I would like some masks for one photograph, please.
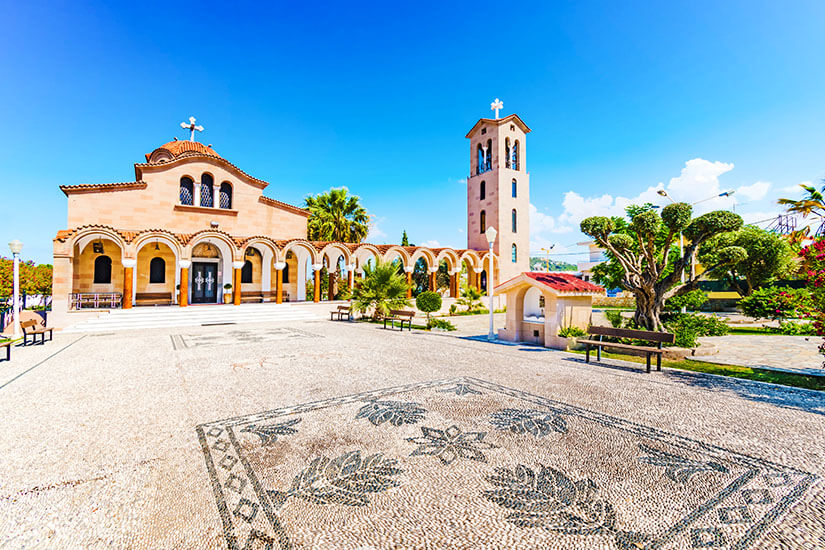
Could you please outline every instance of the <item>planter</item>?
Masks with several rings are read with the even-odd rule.
[[[226,293],[223,295],[224,299],[224,303],[227,304],[231,304],[233,300],[233,296],[232,293]]]

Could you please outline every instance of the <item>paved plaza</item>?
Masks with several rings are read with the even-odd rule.
[[[386,331],[375,325],[322,320],[60,335],[42,347],[15,348],[12,363],[0,363],[0,411],[6,427],[0,445],[0,548],[405,548],[825,548],[825,393],[666,369],[647,375],[636,365],[614,361],[586,366],[579,356],[536,347],[491,344],[470,337],[485,333],[486,325],[476,318],[464,321],[458,334]]]

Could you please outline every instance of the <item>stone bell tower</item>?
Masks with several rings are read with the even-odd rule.
[[[504,105],[497,99],[490,107],[495,111],[495,118],[481,118],[466,135],[470,142],[470,175],[467,180],[468,216],[467,236],[468,248],[485,252],[489,247],[485,234],[487,227],[494,226],[498,233],[493,248],[499,260],[494,278],[494,285],[503,282],[529,269],[529,175],[526,169],[526,134],[532,130],[515,114],[499,118],[499,111]]]

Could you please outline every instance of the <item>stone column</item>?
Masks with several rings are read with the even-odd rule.
[[[233,261],[232,265],[233,267],[233,304],[237,306],[241,304],[242,269],[244,265],[244,261]]]
[[[134,269],[136,265],[136,259],[127,258],[122,260],[122,264],[124,268],[123,281],[123,309],[131,309],[133,306],[133,291]]]
[[[347,272],[347,284],[350,291],[354,290],[354,278],[355,264],[350,264],[346,266]]]
[[[327,297],[329,301],[334,300],[335,295],[337,275],[334,271],[330,270],[328,275],[328,295]]]
[[[276,303],[281,304],[283,300],[283,270],[286,266],[286,262],[276,262],[274,266],[276,270]]]
[[[458,295],[458,278],[457,271],[454,270],[449,272],[450,278],[450,297],[455,299]]]
[[[436,265],[436,267],[428,267],[429,277],[429,281],[428,287],[430,291],[436,291],[437,286],[437,282],[436,275],[439,269]]]
[[[412,274],[415,266],[405,266],[404,269],[406,276],[406,281],[408,286],[406,295],[407,299],[411,299],[412,295]]]
[[[320,302],[321,296],[321,279],[320,277],[323,264],[312,264],[313,272],[313,280],[314,284],[313,295],[313,301],[317,303]]]
[[[475,285],[477,290],[481,292],[481,279],[480,275],[483,270],[482,268],[472,268],[475,273]],[[489,280],[488,283],[489,285]]]
[[[189,284],[188,281],[189,269],[191,265],[191,260],[179,260],[180,272],[180,280],[179,307],[188,307],[188,288]]]
[[[59,255],[56,251],[53,262],[52,309],[47,318],[49,326],[61,328],[65,325],[67,321],[66,317],[70,307],[72,306],[70,296],[73,290],[72,286],[73,276],[73,260],[70,256]]]

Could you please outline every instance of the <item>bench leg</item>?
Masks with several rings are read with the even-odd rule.
[[[601,362],[601,345],[597,346],[597,361],[600,362]]]
[[[649,373],[651,372],[651,360],[650,353],[647,353],[646,356],[646,372]]]
[[[661,372],[661,366],[662,356],[660,352],[658,355],[657,353],[657,360],[656,364],[657,368],[657,371]]]
[[[586,344],[586,363],[589,363],[590,359],[590,344]]]
[[[7,354],[6,361],[10,361],[11,349],[11,345],[7,345],[9,346],[6,346]]]

